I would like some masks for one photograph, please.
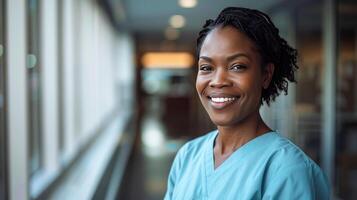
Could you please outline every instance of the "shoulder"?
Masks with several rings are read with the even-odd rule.
[[[325,175],[318,165],[297,146],[288,139],[278,134],[277,133],[271,145],[269,160],[270,164],[266,178],[267,194],[274,195],[280,194],[281,195],[305,195],[306,199],[316,199],[313,197],[324,197],[321,199],[328,199],[329,191],[329,184]]]
[[[214,131],[209,132],[202,136],[201,136],[189,141],[182,146],[179,150],[176,157],[181,157],[194,156],[204,151],[211,141],[213,140],[217,133],[217,130],[212,130]]]
[[[311,167],[315,168],[319,168],[317,164],[307,155],[305,154],[303,150],[296,145],[291,141],[278,133],[276,133],[275,136],[274,140],[272,142],[270,151],[272,158],[273,159],[278,162],[274,162],[274,164],[276,168],[275,170],[283,170],[287,168],[293,168],[298,166],[300,167],[307,168],[311,168]]]
[[[173,162],[170,172],[170,176],[173,177],[177,177],[181,175],[179,174],[182,174],[184,170],[188,168],[194,163],[197,163],[193,160],[199,161],[199,160],[204,154],[204,153],[208,146],[209,141],[215,136],[217,132],[213,131],[210,132],[204,135],[194,139],[184,144],[178,151]]]
[[[217,134],[217,130],[212,130],[214,131],[211,131],[202,136],[196,138],[192,140],[187,142],[184,146],[183,148],[185,148],[189,150],[193,150],[204,146],[204,145],[208,143],[212,140],[214,139],[214,138]]]

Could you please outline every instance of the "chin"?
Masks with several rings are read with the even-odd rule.
[[[226,122],[222,122],[218,121],[219,122],[213,121],[212,122],[218,127],[227,127],[231,125],[231,124]]]
[[[229,119],[225,118],[225,119],[214,118],[210,117],[211,121],[217,126],[218,126],[226,127],[235,125],[240,122],[237,122],[237,120]]]

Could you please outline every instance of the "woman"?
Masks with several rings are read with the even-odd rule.
[[[313,199],[324,200],[329,199],[329,188],[326,178],[318,166],[294,144],[274,131],[265,124],[259,113],[259,109],[264,101],[269,105],[282,90],[287,94],[288,81],[295,82],[296,60],[297,52],[280,37],[277,29],[266,14],[253,9],[229,7],[223,10],[215,20],[208,20],[199,34],[197,42],[198,62],[198,70],[196,84],[196,88],[202,104],[218,130],[209,133],[185,144],[179,151],[173,163],[169,176],[167,192],[164,199],[178,199],[182,200],[201,199],[236,199],[240,200],[265,199],[279,199],[288,200],[299,199],[306,200]]]

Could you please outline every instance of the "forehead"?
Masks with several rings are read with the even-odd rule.
[[[247,36],[242,32],[235,28],[231,26],[227,26],[223,27],[218,27],[212,30],[206,37],[201,47],[200,56],[212,56],[227,55],[235,53],[243,53],[250,54],[253,56],[257,56],[258,52],[257,48],[254,42]]]

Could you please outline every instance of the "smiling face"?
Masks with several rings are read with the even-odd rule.
[[[240,124],[259,115],[259,109],[261,102],[261,93],[263,88],[268,88],[274,67],[271,63],[263,71],[261,67],[261,58],[256,46],[245,34],[230,26],[218,27],[212,30],[206,37],[203,43],[199,54],[198,71],[196,82],[196,88],[202,103],[209,115],[212,121],[218,126],[235,126]]]

